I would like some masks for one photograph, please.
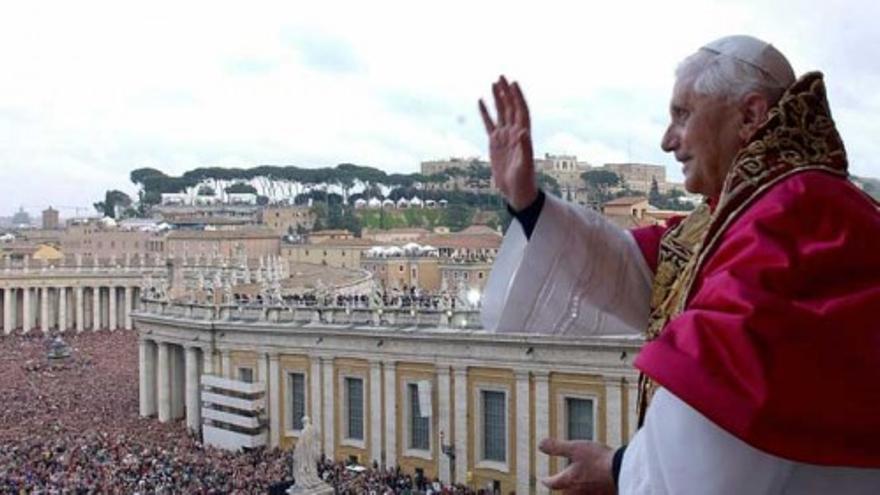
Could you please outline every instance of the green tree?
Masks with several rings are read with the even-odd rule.
[[[201,185],[197,191],[197,195],[202,196],[215,196],[215,191],[211,186],[205,185]]]
[[[228,194],[241,194],[246,193],[257,194],[256,188],[251,185],[244,182],[237,182],[227,187],[223,190]]]
[[[131,208],[133,203],[130,197],[124,192],[117,190],[106,190],[104,201],[94,203],[95,209],[105,217],[116,218]]]
[[[446,225],[453,231],[459,231],[464,229],[471,225],[471,220],[473,216],[473,212],[472,209],[465,205],[460,203],[452,203],[445,209],[446,217]]]
[[[603,203],[611,198],[610,189],[622,185],[621,177],[613,171],[601,169],[595,169],[584,172],[581,176],[590,195],[596,202]]]

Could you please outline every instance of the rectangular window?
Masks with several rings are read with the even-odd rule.
[[[410,419],[409,423],[410,431],[410,436],[409,449],[430,450],[429,436],[430,432],[429,424],[430,417],[423,417],[420,407],[419,389],[417,383],[410,383],[407,385],[408,391]]]
[[[359,378],[345,377],[345,389],[347,409],[346,414],[346,424],[347,422],[346,435],[346,439],[360,440],[364,440],[363,403],[363,380]]]
[[[288,373],[288,383],[289,388],[288,393],[289,401],[288,405],[289,409],[289,429],[296,430],[302,430],[302,419],[305,414],[306,409],[305,398],[305,376],[301,373]]]
[[[593,400],[580,398],[566,397],[565,402],[567,421],[567,427],[566,436],[568,440],[593,440],[594,432],[594,413]]]
[[[254,379],[253,374],[253,369],[246,367],[239,367],[238,370],[238,380],[248,383],[253,383]]]
[[[506,443],[507,439],[506,424],[506,414],[505,393],[497,391],[484,390],[480,392],[482,397],[482,420],[483,460],[506,462]]]

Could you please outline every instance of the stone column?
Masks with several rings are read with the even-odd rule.
[[[139,393],[140,415],[143,417],[149,417],[157,413],[156,392],[156,346],[154,342],[144,339],[139,339]]]
[[[382,401],[382,377],[381,362],[377,360],[370,360],[370,377],[369,381],[370,393],[370,461],[382,465]]]
[[[453,366],[455,406],[454,415],[454,428],[455,436],[454,440],[455,458],[455,472],[456,482],[462,484],[467,484],[468,458],[468,452],[467,448],[468,440],[467,406],[469,401],[467,383],[467,367],[462,365]]]
[[[22,325],[23,333],[29,332],[31,328],[31,307],[30,303],[31,289],[28,287],[22,287],[22,296],[23,300],[22,307]]]
[[[185,414],[186,398],[186,373],[184,352],[182,347],[178,345],[169,345],[170,370],[171,412],[172,419],[176,419],[183,418]]]
[[[49,333],[49,307],[48,303],[49,295],[49,288],[44,286],[40,291],[40,326],[43,333]]]
[[[268,374],[266,386],[268,387],[269,405],[269,447],[278,447],[282,438],[281,397],[281,382],[279,362],[279,357],[277,353],[270,353],[262,359],[268,358]]]
[[[332,358],[323,358],[322,362],[323,386],[324,390],[323,397],[323,409],[324,417],[322,423],[324,434],[324,453],[330,459],[335,459],[335,432],[336,428],[334,403],[335,397],[334,362]]]
[[[202,354],[202,360],[203,374],[208,375],[214,375],[214,357],[211,348],[207,347],[203,347],[201,350]]]
[[[108,292],[109,318],[108,326],[110,330],[117,330],[117,287],[111,285]]]
[[[227,349],[222,349],[221,352],[221,359],[222,377],[231,379],[235,378],[232,368],[231,359],[231,352]]]
[[[124,304],[123,308],[124,314],[124,328],[127,330],[133,330],[133,323],[131,315],[132,309],[132,287],[128,286],[124,286]]]
[[[158,420],[161,422],[168,422],[171,418],[171,389],[170,370],[169,345],[164,342],[158,342],[157,382],[158,410]]]
[[[627,401],[627,410],[625,413],[627,418],[628,430],[628,438],[624,439],[628,442],[636,434],[638,427],[638,417],[637,413],[638,397],[638,384],[637,377],[628,381],[626,385]]]
[[[200,384],[199,359],[198,348],[194,346],[188,346],[185,351],[185,369],[186,379],[185,392],[186,414],[186,425],[189,431],[198,434],[201,430],[201,415]]]
[[[15,325],[13,317],[13,308],[15,305],[15,288],[6,288],[4,292],[4,312],[3,323],[4,333],[8,335],[11,333]]]
[[[59,301],[58,308],[58,331],[63,332],[68,329],[67,314],[67,294],[66,287],[61,287],[57,288],[58,292]]]
[[[535,438],[538,443],[544,438],[550,436],[549,427],[549,373],[545,371],[534,372],[535,380]],[[549,457],[541,452],[536,452],[536,471],[535,476],[538,481],[549,476]],[[536,485],[536,491],[538,495],[550,494],[549,489],[541,483],[539,481]]]
[[[439,477],[442,483],[449,483],[453,481],[451,478],[451,467],[450,458],[442,452],[443,443],[452,444],[450,396],[451,395],[450,368],[448,365],[442,364],[437,367],[436,372],[437,376],[438,416],[437,449],[439,460]]]
[[[322,358],[317,356],[310,356],[310,391],[309,395],[310,407],[310,418],[313,424],[323,438],[324,430],[322,423],[323,416],[322,413],[323,392],[322,381],[322,366],[321,362]]]
[[[77,333],[84,331],[84,290],[82,286],[76,287],[75,294],[75,323]]]
[[[397,397],[396,362],[391,361],[384,363],[385,414],[385,465],[388,467],[393,467],[397,465],[397,414],[396,401]]]
[[[619,448],[622,444],[622,425],[623,421],[622,410],[622,380],[618,377],[608,377],[605,381],[605,423],[606,427],[605,436],[605,444],[613,448]]]
[[[92,324],[92,330],[101,330],[101,320],[100,297],[100,286],[93,287],[93,306],[92,311],[93,315]]]
[[[515,370],[516,381],[515,392],[516,414],[516,446],[514,450],[516,458],[516,473],[517,493],[530,493],[530,456],[534,449],[530,445],[531,422],[530,411],[530,391],[529,372],[525,370]]]

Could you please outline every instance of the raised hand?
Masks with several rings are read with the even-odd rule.
[[[510,84],[502,75],[492,86],[497,116],[497,123],[493,121],[482,98],[479,102],[479,107],[489,138],[489,153],[492,172],[495,183],[513,209],[519,211],[529,206],[536,198],[538,194],[537,180],[535,174],[528,107],[517,82]]]
[[[548,478],[540,480],[544,485],[553,490],[559,490],[566,495],[612,495],[616,493],[616,489],[611,471],[613,451],[607,447],[598,443],[589,441],[563,441],[545,437],[539,444],[539,449],[547,455],[564,457],[570,459],[570,464],[560,472]]]

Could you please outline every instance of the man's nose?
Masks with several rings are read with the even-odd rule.
[[[669,126],[662,137],[661,142],[661,148],[666,152],[672,152],[676,150],[679,146],[679,139],[677,134],[672,128],[672,126]]]

